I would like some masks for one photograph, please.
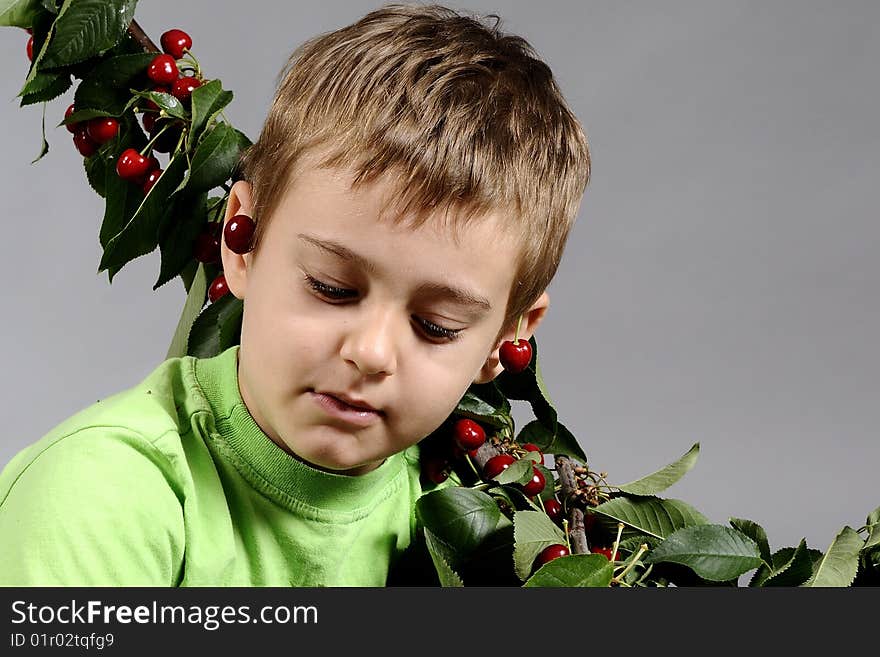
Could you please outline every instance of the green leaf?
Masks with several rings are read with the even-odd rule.
[[[797,548],[783,548],[774,553],[768,563],[772,564],[772,568],[765,564],[758,568],[749,583],[749,587],[786,586],[799,586],[809,579],[813,571],[813,559],[807,547],[806,540],[802,539]]]
[[[498,428],[502,428],[509,427],[511,421],[510,417],[505,410],[489,403],[477,396],[474,392],[469,389],[458,403],[455,412],[459,415],[485,423]]]
[[[139,91],[135,89],[130,89],[128,93],[137,98],[141,98],[151,100],[163,111],[170,117],[188,121],[190,116],[189,112],[184,106],[179,99],[169,93],[153,91]]]
[[[761,557],[768,566],[773,564],[769,544],[765,530],[758,524],[750,520],[731,517],[729,521],[732,527],[736,529],[755,541],[758,546]]]
[[[870,548],[880,544],[880,507],[871,512],[866,519],[866,525],[869,531],[869,535],[864,545],[864,549]]]
[[[158,231],[158,239],[161,257],[160,274],[152,289],[155,290],[179,275],[186,265],[193,260],[193,244],[201,229],[205,226],[207,218],[207,193],[191,196],[186,196],[178,199],[172,211],[165,215]]]
[[[639,479],[616,487],[621,491],[635,495],[654,495],[666,489],[676,482],[694,466],[698,457],[700,445],[698,441],[681,458],[669,465],[651,474]]]
[[[809,580],[802,586],[809,587],[849,587],[857,574],[859,553],[865,543],[859,535],[850,526],[845,526],[838,534],[818,564]]]
[[[209,132],[198,146],[192,158],[191,170],[187,189],[191,191],[208,191],[225,183],[231,177],[232,171],[239,158],[239,141],[235,130],[225,123],[218,123]]]
[[[106,192],[105,188],[107,173],[107,161],[105,157],[98,153],[83,159],[83,164],[85,171],[87,180],[94,191],[101,197],[106,197]]]
[[[79,84],[74,95],[74,104],[76,111],[68,118],[68,122],[77,122],[100,116],[109,116],[120,117],[126,110],[131,98],[129,87],[146,69],[154,54],[142,53],[119,55],[106,59],[92,69]]]
[[[48,86],[38,91],[24,94],[20,103],[20,107],[36,104],[38,102],[46,102],[54,99],[66,92],[72,86],[72,79],[69,73],[60,72],[56,74]]]
[[[757,544],[743,533],[723,525],[703,524],[680,529],[672,533],[659,545],[643,558],[644,563],[671,562],[687,566],[703,579],[720,582],[729,581],[752,569],[759,567],[762,563]]]
[[[537,420],[532,420],[522,428],[516,439],[519,444],[531,442],[538,446],[544,454],[565,455],[583,462],[588,460],[577,440],[563,424],[557,421],[552,428]]]
[[[44,55],[42,62],[45,67],[62,67],[77,63],[95,55],[103,54],[121,40],[134,16],[136,0],[76,0],[66,11],[59,15],[54,28],[54,34]]]
[[[531,478],[534,464],[530,459],[519,459],[513,463],[493,479],[500,484],[525,483]]]
[[[181,179],[186,167],[186,158],[180,155],[173,158],[156,182],[148,195],[144,197],[139,186],[128,183],[143,197],[142,201],[132,217],[115,236],[111,237],[106,244],[98,272],[113,268],[117,271],[133,259],[152,252],[158,245],[158,230],[165,215],[173,210],[172,204],[168,203],[168,198]],[[112,274],[110,278],[112,284]]]
[[[42,140],[40,153],[38,155],[35,159],[31,161],[31,164],[34,164],[47,154],[49,150],[49,146],[47,141],[45,137],[45,110],[46,106],[44,102],[43,107],[41,128]]]
[[[199,315],[205,303],[207,296],[208,281],[204,263],[199,263],[194,277],[189,289],[184,306],[165,358],[183,357],[187,355],[187,346],[191,329],[195,320]]]
[[[514,566],[517,576],[524,581],[528,578],[532,571],[536,557],[545,548],[555,544],[565,544],[565,535],[550,519],[545,513],[534,511],[517,511],[514,515]]]
[[[24,28],[28,28],[32,26],[36,15],[40,13],[41,9],[39,0],[0,0],[0,26],[12,26]]]
[[[577,554],[557,558],[543,565],[523,586],[528,587],[609,587],[613,575],[613,564],[601,554]]]
[[[690,526],[708,524],[708,520],[698,511],[683,501],[672,499],[663,499],[655,497],[641,497],[632,499],[620,496],[591,509],[598,516],[621,522],[626,526],[622,535],[627,536],[635,532],[639,532],[663,539],[680,529]]]
[[[187,347],[187,355],[203,358],[209,358],[218,355],[230,347],[236,344],[235,338],[240,329],[243,310],[243,302],[230,293],[223,296],[203,309],[193,324],[189,335]]]
[[[192,151],[194,146],[199,142],[202,134],[216,115],[232,101],[233,95],[232,91],[223,90],[220,80],[213,80],[194,89],[191,94],[192,122],[189,134],[187,136],[187,150]]]
[[[453,569],[451,565],[454,554],[454,550],[426,528],[424,528],[425,538],[427,548],[435,567],[442,587],[461,587],[464,585],[460,577]]]
[[[486,493],[468,488],[453,487],[433,491],[423,495],[416,501],[416,515],[419,522],[450,546],[454,548],[457,554],[466,555],[472,551],[491,534],[495,531],[499,521],[500,512],[494,499]]]

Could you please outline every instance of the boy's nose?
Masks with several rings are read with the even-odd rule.
[[[348,326],[340,354],[346,361],[354,364],[363,375],[379,374],[392,374],[396,369],[396,356],[393,320],[390,312],[377,311],[360,314],[353,325]]]

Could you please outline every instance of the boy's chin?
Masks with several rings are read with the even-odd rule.
[[[291,455],[301,462],[316,470],[332,474],[347,476],[356,476],[365,474],[379,467],[384,461],[384,459],[364,464],[343,463],[331,458],[305,458],[291,451]]]

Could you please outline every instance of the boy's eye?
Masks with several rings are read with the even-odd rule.
[[[349,300],[358,297],[357,290],[336,287],[325,283],[307,274],[305,278],[307,285],[320,295],[331,301]],[[462,329],[450,329],[421,318],[414,316],[413,318],[421,331],[430,341],[437,341],[450,342],[458,338]]]
[[[321,295],[330,299],[337,300],[351,299],[357,297],[357,291],[333,286],[324,283],[308,275],[305,275],[306,282],[310,287]]]

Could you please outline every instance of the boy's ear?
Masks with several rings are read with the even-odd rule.
[[[221,254],[224,274],[229,288],[233,295],[239,299],[244,299],[247,285],[247,276],[249,269],[252,265],[252,254],[248,252],[244,254],[238,254],[229,249],[221,235]],[[251,185],[246,181],[241,180],[234,183],[231,188],[224,218],[224,228],[231,218],[239,214],[243,214],[253,218],[252,207]]]
[[[493,380],[503,371],[503,367],[500,363],[499,352],[501,344],[506,341],[513,341],[516,331],[516,322],[514,322],[494,346],[492,351],[473,383],[486,383]],[[538,299],[523,315],[522,322],[519,329],[518,338],[526,340],[530,339],[547,312],[549,305],[549,296],[546,289]]]

